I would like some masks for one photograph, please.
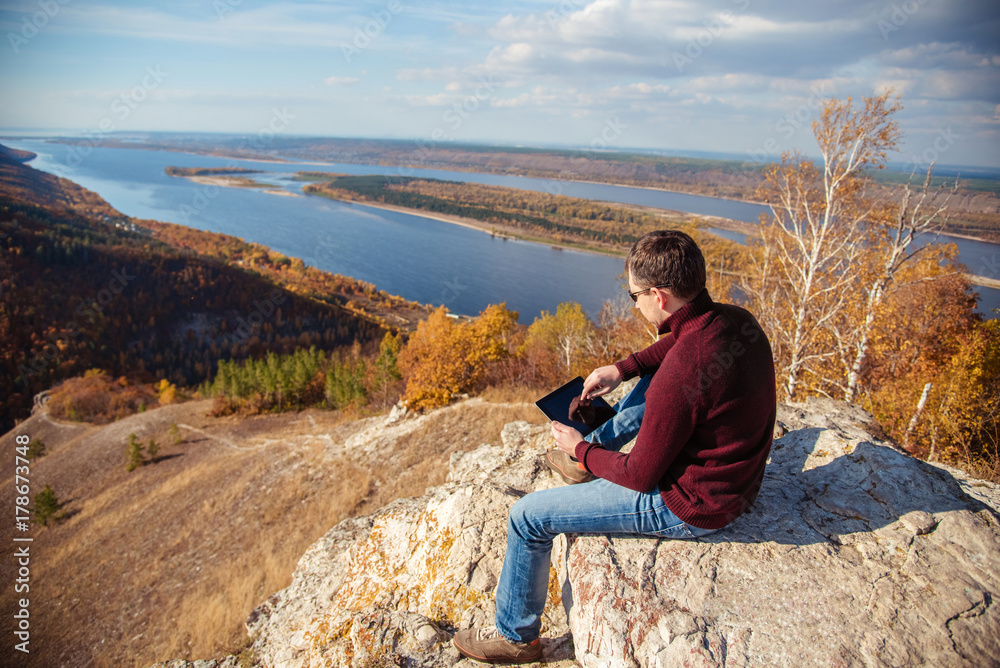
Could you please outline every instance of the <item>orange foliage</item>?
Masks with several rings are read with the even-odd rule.
[[[508,310],[504,304],[490,306],[471,322],[460,323],[448,315],[444,307],[439,308],[420,324],[400,354],[399,365],[407,384],[404,399],[410,408],[419,410],[445,405],[456,395],[478,389],[486,377],[489,366],[506,357],[509,351],[508,343],[516,325],[517,313]]]
[[[95,373],[91,371],[84,376],[68,379],[52,390],[48,405],[50,414],[53,418],[89,422],[95,424],[105,424],[157,405],[156,390],[149,384],[132,384],[124,376],[115,380],[109,375],[99,371]]]

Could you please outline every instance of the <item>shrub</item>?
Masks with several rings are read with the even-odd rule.
[[[44,489],[35,496],[33,510],[34,520],[44,526],[48,526],[49,519],[60,519],[55,516],[61,505],[55,493],[49,484],[46,484]]]
[[[126,452],[127,462],[127,471],[132,471],[146,463],[143,451],[143,446],[138,440],[134,433],[130,433]]]
[[[102,372],[92,370],[84,376],[68,379],[52,390],[48,405],[50,413],[54,418],[90,422],[96,424],[104,424],[141,411],[147,403],[155,403],[156,399],[155,394],[150,386],[133,383],[124,377],[114,379]]]
[[[32,439],[28,445],[26,458],[30,460],[39,458],[45,455],[46,447],[44,442],[39,439]]]

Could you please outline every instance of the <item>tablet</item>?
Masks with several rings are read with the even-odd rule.
[[[583,378],[579,376],[535,402],[537,406],[549,420],[556,421],[566,424],[580,431],[581,435],[587,435],[613,417],[617,413],[602,397],[598,397],[580,407],[572,406],[576,410],[574,415],[570,417],[570,409],[574,399],[579,399],[583,391],[584,383]]]

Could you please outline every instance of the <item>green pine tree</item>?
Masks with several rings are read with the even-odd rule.
[[[374,363],[375,371],[374,385],[381,395],[383,408],[387,407],[390,383],[401,379],[401,374],[398,367],[398,358],[402,345],[402,334],[394,335],[388,331],[384,336],[380,344],[379,354]]]
[[[145,464],[145,460],[143,452],[143,445],[139,442],[134,433],[130,433],[127,449],[127,470],[130,472],[139,467]]]
[[[174,445],[177,445],[181,443],[183,439],[178,426],[177,423],[172,423],[169,432],[170,437]]]
[[[153,438],[150,438],[147,446],[146,447],[147,452],[150,458],[150,462],[155,462],[155,458],[159,451],[159,447]]]
[[[44,442],[39,439],[33,439],[28,443],[27,456],[26,454],[27,459],[32,460],[39,458],[45,455],[46,449]]]
[[[59,510],[60,504],[55,493],[49,484],[46,484],[44,489],[35,496],[33,510],[34,520],[44,526],[48,526],[48,521],[54,518],[55,514]]]

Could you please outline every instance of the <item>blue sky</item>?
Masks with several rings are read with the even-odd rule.
[[[289,135],[413,138],[437,144],[452,141],[723,152],[769,161],[792,149],[815,153],[809,123],[823,97],[861,97],[893,85],[905,107],[898,117],[905,136],[897,162],[1000,166],[1000,3],[995,0],[828,0],[822,3],[787,0],[522,0],[501,3],[398,0],[323,2],[232,0],[129,2],[70,0],[5,0],[0,6],[0,128],[70,129],[95,135],[111,131],[191,131],[253,133],[269,126]]]

